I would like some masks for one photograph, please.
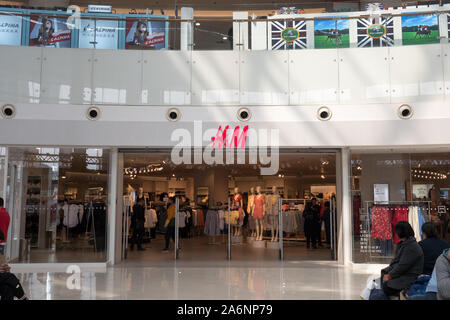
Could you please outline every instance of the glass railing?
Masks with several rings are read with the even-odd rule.
[[[329,11],[344,11],[340,12],[311,13],[297,6],[275,10],[268,9],[260,10],[256,3],[253,10],[242,5],[237,9],[249,11],[230,12],[234,17],[220,18],[195,16],[195,9],[193,19],[179,18],[171,18],[167,15],[137,14],[103,14],[91,13],[0,8],[0,45],[126,50],[291,50],[366,47],[380,47],[448,42],[450,31],[450,4],[412,7],[385,10],[370,8],[371,11],[354,11],[355,7],[347,3],[341,7],[335,5]]]

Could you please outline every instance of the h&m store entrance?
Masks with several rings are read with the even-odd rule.
[[[227,260],[257,262],[286,260],[290,261],[311,260],[337,260],[337,220],[340,188],[337,182],[337,150],[299,149],[280,149],[278,155],[278,171],[272,175],[261,175],[261,164],[249,164],[248,160],[239,164],[198,164],[174,163],[170,149],[120,149],[119,154],[118,198],[118,212],[122,212],[121,259],[129,263],[156,265],[172,260],[192,262],[214,261],[220,263]]]

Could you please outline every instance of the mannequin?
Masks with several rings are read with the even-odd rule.
[[[129,184],[128,183],[127,189],[127,193],[124,197],[124,205],[130,207],[130,212],[133,212],[133,207],[135,202],[135,198],[136,194],[135,193],[135,189]]]
[[[249,216],[249,222],[250,230],[252,231],[251,236],[252,237],[256,237],[255,218],[254,220],[253,214],[254,202],[255,192],[253,187],[251,187],[250,190],[248,198],[248,201],[247,212]]]
[[[240,236],[241,234],[241,228],[243,221],[244,216],[243,209],[243,201],[242,196],[239,192],[239,188],[235,186],[234,191],[234,195],[232,199],[232,206],[233,210],[237,210],[239,213],[239,217],[237,223],[233,228],[233,235],[236,236]]]
[[[270,203],[271,207],[270,214],[271,214],[270,218],[271,224],[271,233],[272,237],[271,242],[276,242],[278,237],[279,229],[279,206],[278,208],[279,202],[279,196],[278,192],[277,187],[273,186],[272,189],[273,194],[271,195],[271,199]]]
[[[256,239],[257,241],[261,241],[264,239],[262,238],[263,232],[263,222],[265,210],[265,198],[264,194],[262,194],[260,186],[256,186],[256,195],[254,198],[253,212],[253,216],[255,220],[256,226]]]

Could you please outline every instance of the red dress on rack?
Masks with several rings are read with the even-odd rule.
[[[392,239],[391,216],[389,212],[389,208],[384,207],[374,206],[372,209],[371,237],[372,238],[384,241]]]
[[[394,212],[392,220],[392,226],[393,232],[394,244],[396,244],[400,241],[395,232],[395,225],[400,221],[408,221],[408,212],[406,207],[402,206],[396,206]]]

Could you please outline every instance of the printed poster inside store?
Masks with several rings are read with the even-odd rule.
[[[118,21],[114,20],[110,20],[82,19],[81,22],[81,26],[79,34],[79,48],[111,49],[118,49]]]
[[[402,41],[403,45],[412,45],[421,44],[440,43],[439,35],[438,15],[412,15],[410,16],[402,16]]]
[[[21,45],[22,25],[22,17],[20,16],[2,14],[0,17],[0,45],[15,45],[17,46]]]
[[[357,20],[357,41],[358,47],[381,47],[390,46],[394,45],[394,28],[393,17],[380,17],[376,18],[362,18]]]
[[[126,38],[125,49],[139,49],[158,50],[165,49],[166,36],[165,21],[151,21],[145,20],[127,19],[126,26]]]
[[[272,43],[271,50],[302,49],[307,49],[307,42],[306,21],[297,20],[299,21],[280,20],[282,21],[275,21],[271,22],[271,37]]]
[[[36,16],[30,16],[30,28],[29,45],[32,46],[58,47],[61,48],[71,48],[71,31],[67,24],[67,17],[58,17]]]
[[[388,204],[389,202],[389,185],[387,184],[374,184],[374,203],[377,204]]]
[[[314,38],[315,48],[350,48],[349,27],[349,20],[315,20],[314,23]]]

